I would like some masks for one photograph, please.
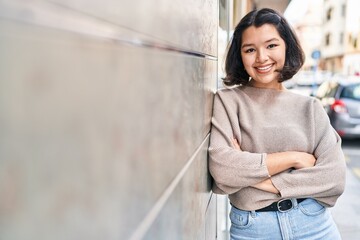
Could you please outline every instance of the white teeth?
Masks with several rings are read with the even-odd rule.
[[[258,69],[262,71],[270,69],[272,65],[269,65],[265,67],[257,67]]]

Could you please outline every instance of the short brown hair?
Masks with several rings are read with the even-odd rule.
[[[268,8],[264,8],[259,10],[254,10],[245,15],[236,27],[231,41],[228,50],[226,58],[225,67],[226,77],[222,80],[226,86],[241,85],[246,85],[249,81],[249,76],[244,67],[241,56],[241,52],[242,36],[244,31],[251,26],[259,27],[265,24],[271,24],[276,28],[280,36],[284,41],[286,45],[286,53],[284,66],[280,73],[278,82],[282,82],[291,78],[297,73],[302,66],[305,60],[305,56],[296,35],[284,17],[274,10]]]

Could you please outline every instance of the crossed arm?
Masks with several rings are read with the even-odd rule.
[[[293,151],[288,151],[273,153],[254,153],[242,150],[238,143],[232,138],[237,138],[241,136],[241,131],[238,121],[238,113],[232,109],[237,109],[237,105],[231,101],[224,103],[218,94],[215,99],[209,150],[209,170],[214,180],[213,191],[219,194],[232,194],[237,192],[244,188],[251,187],[273,194],[278,194],[284,197],[310,196],[319,199],[325,206],[333,206],[337,198],[343,193],[345,182],[345,172],[346,168],[341,149],[341,139],[331,127],[328,117],[320,102],[314,100],[311,107],[313,108],[312,114],[313,118],[311,123],[314,133],[312,134],[314,147],[312,153]]]
[[[255,188],[265,191],[277,194],[280,192],[273,184],[270,177],[291,168],[295,169],[299,169],[311,167],[315,165],[316,160],[314,156],[308,153],[304,152],[290,151],[282,152],[267,154],[266,163],[267,168],[270,176],[265,180],[252,186]],[[235,149],[241,150],[240,146],[237,140],[233,138],[233,144]]]

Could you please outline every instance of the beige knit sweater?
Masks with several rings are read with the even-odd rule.
[[[315,198],[326,207],[333,206],[338,198],[344,191],[346,166],[341,148],[341,139],[331,126],[328,117],[321,104],[317,99],[296,94],[286,90],[279,90],[258,88],[247,86],[236,87],[238,88],[219,90],[215,97],[209,151],[209,166],[210,172],[214,179],[213,192],[220,194],[229,194],[230,202],[238,208],[245,210],[256,210],[284,198]],[[285,151],[299,151],[313,154],[317,160],[314,167],[285,171],[270,177],[274,185],[281,193],[274,194],[251,187],[269,177],[266,165],[266,154]],[[242,151],[236,150],[232,144],[232,138],[236,138],[239,142]]]

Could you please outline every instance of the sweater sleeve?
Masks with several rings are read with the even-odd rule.
[[[213,187],[213,192],[220,194],[231,194],[245,187],[251,186],[262,181],[268,177],[268,172],[265,160],[266,154],[245,152],[234,148],[232,144],[232,140],[235,135],[241,147],[240,130],[236,104],[234,104],[234,100],[229,97],[229,95],[223,96],[219,93],[215,95],[211,130],[209,152],[209,170],[214,180]]]
[[[344,191],[345,183],[346,166],[343,153],[341,147],[341,139],[330,124],[327,114],[318,100],[314,100],[313,105],[313,110],[314,122],[313,126],[315,143],[314,144],[315,148],[313,154],[317,160],[314,167],[300,169],[280,173],[271,177],[271,179],[275,187],[280,191],[281,197],[285,198],[294,197],[311,197],[316,199],[321,202],[326,206],[333,206],[338,198]]]

